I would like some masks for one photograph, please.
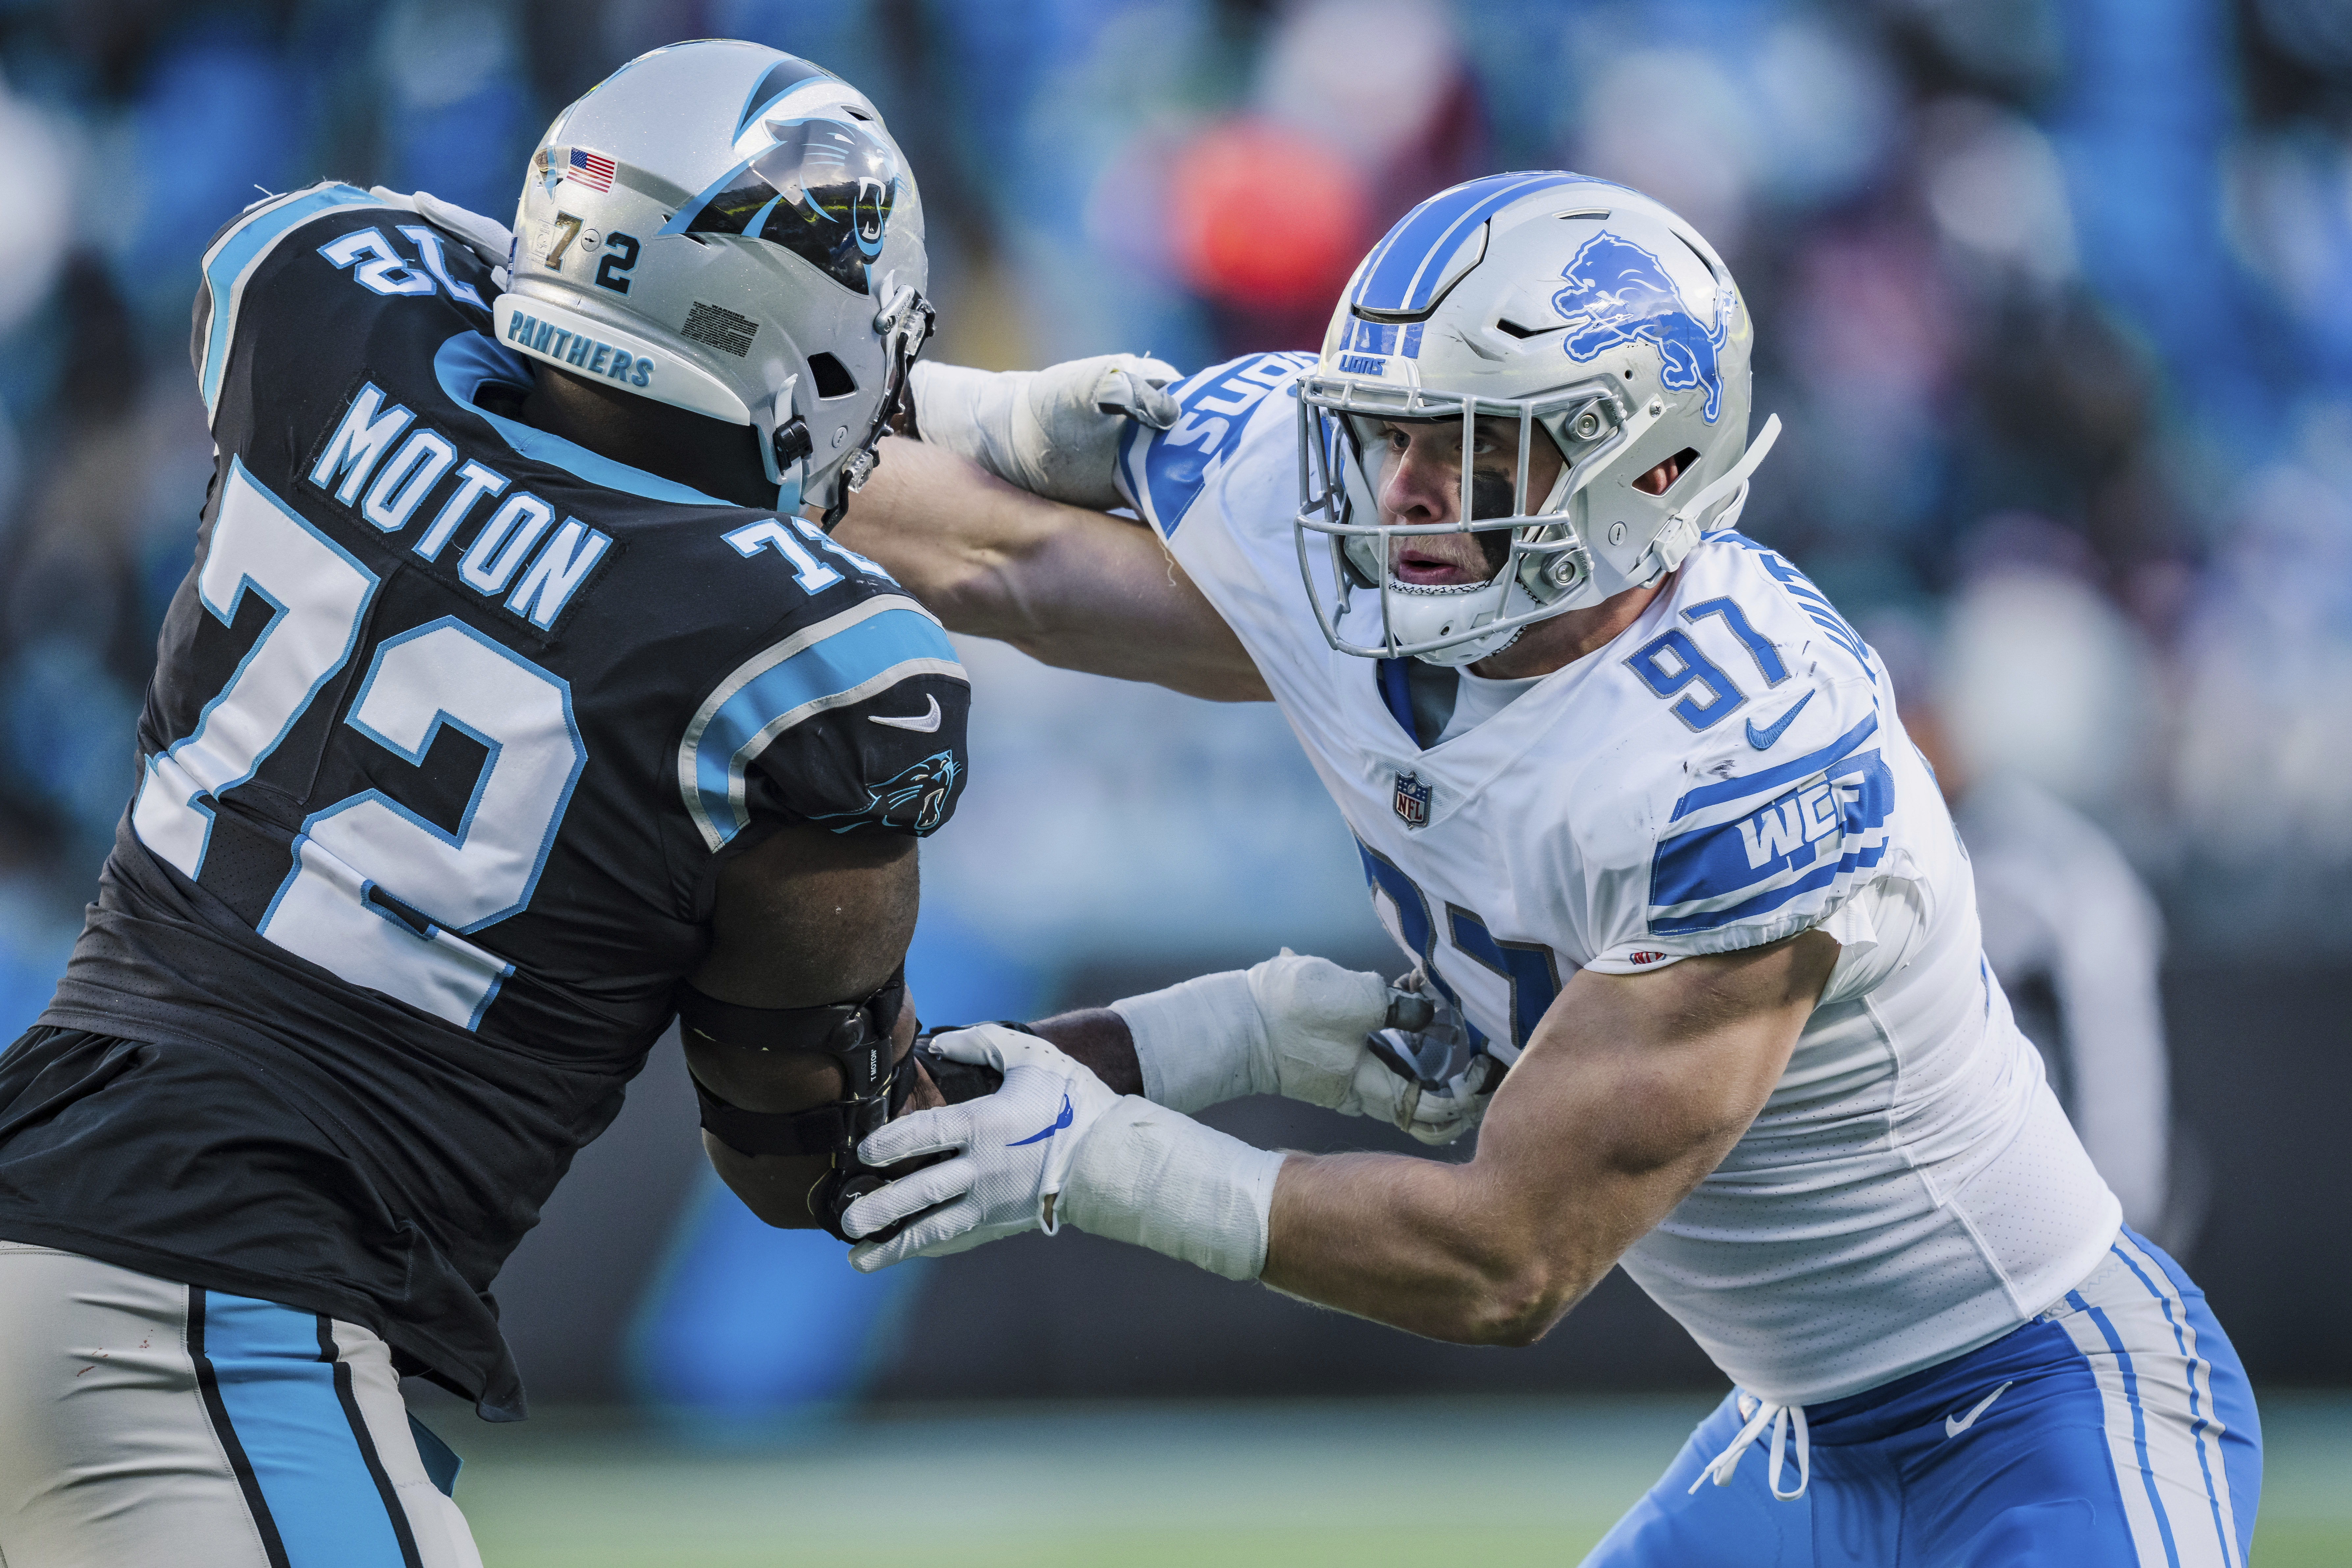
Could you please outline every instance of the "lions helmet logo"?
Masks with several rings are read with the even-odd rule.
[[[1717,356],[1727,337],[1725,293],[1717,291],[1714,327],[1704,327],[1685,304],[1675,282],[1654,255],[1624,238],[1604,232],[1587,242],[1562,272],[1568,285],[1554,295],[1552,306],[1570,324],[1565,351],[1575,360],[1589,360],[1608,348],[1648,341],[1660,354],[1660,385],[1671,390],[1705,389],[1705,419],[1711,423],[1719,417],[1722,386]]]

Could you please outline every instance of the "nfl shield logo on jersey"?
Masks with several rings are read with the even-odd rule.
[[[1408,771],[1396,775],[1392,803],[1397,815],[1408,827],[1418,829],[1429,821],[1433,789],[1433,786],[1421,780],[1414,773]]]

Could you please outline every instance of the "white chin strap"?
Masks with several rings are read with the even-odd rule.
[[[1409,656],[1437,666],[1451,667],[1476,662],[1509,646],[1523,628],[1517,627],[1480,634],[1475,628],[1513,612],[1513,582],[1506,572],[1475,587],[1465,586],[1450,592],[1433,592],[1398,582],[1391,570],[1381,594],[1387,632],[1404,646],[1452,636],[1460,640]],[[1531,608],[1521,590],[1519,608]]]
[[[1701,537],[1702,520],[1711,507],[1741,490],[1776,442],[1781,428],[1777,414],[1772,414],[1731,469],[1701,490],[1692,500],[1669,518],[1654,540],[1646,556],[1654,567],[1636,580],[1642,586],[1676,569]]]

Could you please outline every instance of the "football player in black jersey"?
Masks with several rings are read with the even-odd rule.
[[[398,1398],[401,1374],[425,1374],[505,1420],[524,1409],[488,1287],[576,1151],[609,1124],[655,1039],[680,1015],[713,1163],[758,1213],[776,1225],[831,1224],[859,1182],[853,1141],[920,1092],[899,968],[916,909],[916,841],[948,820],[964,779],[968,684],[940,626],[875,565],[831,540],[929,323],[918,191],[868,100],[809,63],[746,43],[698,42],[645,56],[559,115],[532,159],[511,248],[501,227],[433,202],[328,183],[256,204],[205,251],[190,349],[218,452],[191,572],[170,609],[140,730],[137,789],[55,1002],[0,1061],[0,1556],[16,1568],[71,1563],[439,1567],[478,1560]]]

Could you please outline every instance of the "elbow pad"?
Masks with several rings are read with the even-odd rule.
[[[728,1147],[743,1155],[828,1155],[832,1166],[810,1195],[810,1213],[831,1233],[846,1241],[840,1217],[850,1202],[887,1179],[859,1161],[856,1145],[901,1110],[915,1082],[915,1056],[892,1063],[890,1036],[905,996],[903,967],[864,1000],[791,1009],[753,1009],[725,1003],[681,981],[676,991],[681,1034],[707,1047],[760,1055],[812,1054],[835,1061],[845,1077],[841,1099],[795,1113],[754,1113],[723,1100],[694,1078],[703,1128]],[[927,1157],[891,1174],[932,1162]]]
[[[1125,504],[1116,482],[1119,442],[1130,420],[1161,430],[1175,423],[1179,405],[1163,389],[1181,374],[1163,361],[1118,353],[1068,361],[1036,371],[993,372],[927,361],[917,362],[910,378],[911,429],[917,438],[969,458],[1009,483],[1048,499],[1102,510]]]

